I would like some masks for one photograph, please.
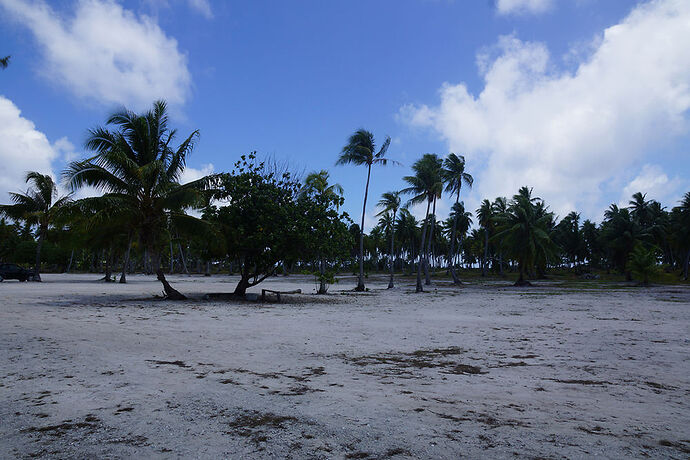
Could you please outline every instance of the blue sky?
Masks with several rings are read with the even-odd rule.
[[[363,168],[333,166],[348,135],[360,126],[373,132],[380,142],[387,135],[394,139],[388,155],[404,165],[374,170],[367,222],[373,224],[374,204],[382,192],[401,188],[410,165],[423,153],[463,153],[477,185],[464,197],[470,210],[482,199],[514,194],[520,185],[531,185],[561,217],[573,208],[598,221],[607,204],[621,201],[638,189],[670,206],[689,188],[688,123],[690,102],[690,54],[685,43],[690,35],[690,9],[687,1],[501,0],[471,1],[435,0],[263,1],[149,0],[116,2],[104,0],[63,1],[0,0],[0,55],[12,54],[11,65],[0,74],[0,159],[6,165],[0,173],[0,201],[7,201],[6,191],[21,189],[21,173],[29,168],[60,173],[67,160],[84,156],[82,145],[88,128],[98,125],[120,104],[140,111],[160,96],[170,101],[176,127],[183,133],[199,128],[202,137],[190,161],[190,178],[203,172],[229,170],[240,155],[253,150],[287,161],[297,170],[327,169],[346,190],[346,210],[359,221],[365,173]],[[448,212],[444,202],[438,213]]]

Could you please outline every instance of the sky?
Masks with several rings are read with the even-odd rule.
[[[199,129],[202,135],[189,161],[185,180],[231,169],[240,155],[254,151],[289,163],[295,171],[329,170],[332,180],[345,187],[345,210],[359,222],[366,177],[366,168],[334,165],[349,135],[361,127],[372,132],[380,145],[387,135],[393,139],[387,156],[401,164],[373,169],[365,229],[375,224],[376,203],[383,192],[401,189],[413,163],[425,153],[464,155],[476,183],[461,196],[469,210],[475,210],[482,199],[513,195],[526,184],[561,218],[573,209],[598,222],[611,202],[624,205],[637,190],[671,208],[690,187],[690,0],[569,0],[290,0],[221,1],[217,0],[0,0],[0,56],[11,55],[10,67],[0,71],[0,204],[10,201],[7,192],[24,190],[23,175],[30,169],[59,176],[69,162],[89,155],[83,146],[89,128],[103,125],[108,115],[123,106],[136,111],[147,110],[155,99],[166,99],[180,137]],[[453,199],[445,196],[438,206],[439,217],[446,216]]]

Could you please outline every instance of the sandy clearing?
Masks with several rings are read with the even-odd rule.
[[[138,457],[421,458],[610,457],[654,457],[687,458],[690,453],[690,291],[687,287],[577,291],[549,285],[528,289],[472,284],[460,289],[441,284],[428,294],[411,294],[412,284],[385,291],[385,278],[369,280],[373,291],[367,294],[339,293],[352,286],[349,280],[336,285],[329,296],[295,295],[285,305],[203,301],[202,295],[211,292],[232,292],[235,278],[172,276],[175,287],[192,298],[180,303],[150,300],[161,288],[151,277],[133,276],[129,285],[103,285],[96,275],[45,275],[45,283],[0,283],[0,457]],[[311,278],[293,276],[270,279],[260,287],[314,291]]]

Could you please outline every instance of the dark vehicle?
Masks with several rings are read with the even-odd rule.
[[[33,280],[35,277],[34,271],[26,269],[15,264],[3,263],[5,264],[0,264],[0,282],[6,279],[16,279],[22,282],[29,280]]]

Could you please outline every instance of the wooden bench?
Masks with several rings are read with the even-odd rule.
[[[292,291],[280,291],[268,289],[262,289],[261,300],[262,302],[265,301],[266,295],[266,293],[270,293],[275,294],[277,298],[277,302],[280,303],[281,299],[281,294],[301,294],[301,289],[297,289]]]

